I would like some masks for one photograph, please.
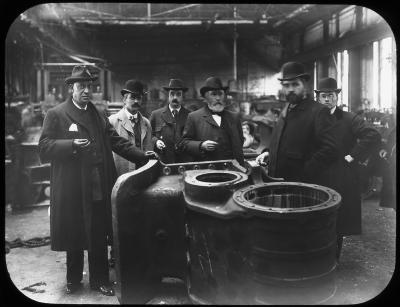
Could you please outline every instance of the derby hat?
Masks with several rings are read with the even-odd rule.
[[[316,90],[314,90],[317,94],[321,92],[334,92],[338,93],[342,90],[337,88],[337,82],[335,79],[331,78],[327,77],[329,78],[321,78],[323,79],[319,80],[318,85]]]
[[[287,81],[292,80],[296,78],[304,78],[307,82],[310,78],[310,74],[306,73],[304,65],[298,62],[288,62],[284,64],[283,65],[281,70],[282,72],[282,78],[278,78],[278,80],[283,81]]]
[[[97,80],[97,76],[93,76],[90,72],[88,68],[84,65],[78,65],[74,67],[72,71],[71,76],[66,78],[65,81],[66,84],[71,84],[75,82],[84,81],[92,81]]]
[[[210,77],[206,79],[205,84],[204,86],[200,88],[200,93],[204,98],[204,94],[208,91],[215,90],[219,90],[221,89],[225,91],[225,92],[227,91],[229,87],[228,86],[224,87],[222,84],[221,80],[217,77]]]
[[[188,89],[184,84],[182,80],[180,79],[170,79],[169,86],[167,87],[163,87],[163,89],[167,91],[172,90],[183,90],[181,91],[186,92]]]
[[[144,86],[140,81],[134,80],[127,80],[124,87],[121,91],[121,94],[122,96],[127,93],[138,94],[145,95],[147,92],[144,91]]]

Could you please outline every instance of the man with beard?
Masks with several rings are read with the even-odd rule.
[[[266,157],[269,156],[269,163],[268,174],[273,177],[283,178],[287,181],[304,182],[320,184],[322,180],[320,173],[327,168],[336,160],[338,155],[337,142],[334,135],[333,126],[333,120],[330,115],[328,108],[314,101],[307,92],[306,85],[310,77],[305,71],[304,67],[301,63],[295,62],[287,62],[282,67],[282,78],[278,78],[281,81],[283,92],[288,103],[280,114],[278,121],[272,133],[269,151],[261,154],[255,159],[260,165]]]
[[[115,292],[109,282],[109,271],[107,257],[107,236],[111,236],[112,232],[111,205],[111,192],[116,179],[116,172],[112,154],[112,150],[132,162],[145,162],[151,157],[156,157],[154,152],[143,152],[118,135],[114,128],[110,124],[107,117],[99,113],[90,100],[92,82],[98,78],[92,76],[87,67],[80,65],[73,68],[72,75],[65,80],[72,90],[72,96],[66,101],[48,110],[44,120],[42,133],[39,140],[39,153],[41,162],[51,162],[51,200],[50,223],[51,249],[55,251],[66,251],[67,281],[66,293],[71,294],[80,288],[83,275],[84,259],[84,250],[88,250],[89,281],[91,289],[98,291],[104,295],[112,296]]]
[[[349,112],[344,111],[337,107],[338,97],[338,93],[342,90],[337,88],[336,80],[332,78],[323,78],[318,82],[318,87],[315,91],[317,95],[317,100],[330,109],[330,113],[335,123],[334,129],[339,145],[339,158],[324,174],[325,185],[339,192],[342,197],[342,203],[339,209],[337,223],[338,247],[338,252],[337,257],[339,258],[343,240],[343,236],[361,234],[361,196],[358,165],[358,162],[362,162],[368,157],[370,153],[380,145],[381,136],[377,130],[372,127],[359,115]]]
[[[241,123],[238,114],[225,110],[226,104],[226,92],[228,88],[223,86],[221,80],[216,77],[211,77],[206,80],[205,84],[200,90],[201,96],[205,98],[206,106],[189,114],[184,130],[181,145],[184,151],[193,156],[196,161],[209,161],[231,159],[236,159],[240,164],[244,164],[243,148],[244,138]]]
[[[117,113],[110,116],[109,120],[112,126],[114,127],[118,134],[128,140],[138,148],[142,150],[147,151],[152,149],[152,129],[149,120],[143,116],[139,110],[142,106],[143,100],[143,96],[146,94],[143,89],[144,87],[140,81],[128,80],[125,85],[124,89],[120,90],[123,97],[124,107]],[[143,165],[140,163],[133,163],[119,156],[118,154],[114,153],[114,159],[118,175],[135,170]]]
[[[182,106],[184,94],[188,89],[180,79],[171,79],[168,87],[163,87],[168,93],[168,105],[152,112],[150,116],[150,121],[153,132],[153,142],[155,145],[154,150],[159,154],[161,161],[167,164],[173,163],[188,162],[190,161],[190,157],[186,154],[182,152],[178,146],[189,111]]]

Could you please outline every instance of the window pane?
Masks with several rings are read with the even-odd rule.
[[[379,44],[376,40],[373,44],[373,100],[371,104],[371,108],[379,109]]]
[[[340,37],[346,33],[347,31],[355,29],[356,16],[355,11],[355,6],[353,5],[342,10],[339,14],[339,35]]]
[[[380,83],[380,109],[387,109],[391,108],[392,104],[392,87],[393,83],[392,74],[392,37],[381,40],[380,45],[380,63],[381,69],[380,74],[381,72]]]

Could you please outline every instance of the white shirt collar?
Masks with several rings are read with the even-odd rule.
[[[85,110],[87,109],[87,105],[86,103],[85,107],[82,107],[77,104],[74,100],[73,98],[72,101],[73,103],[78,109]]]
[[[333,107],[330,111],[331,115],[332,114],[335,112],[336,108],[336,107],[337,106]]]
[[[222,119],[220,115],[216,114],[212,114],[212,116],[215,121],[218,125],[219,126],[221,126],[221,123]]]
[[[171,112],[171,114],[173,110],[174,110],[171,106],[170,104],[168,105]],[[178,111],[178,114],[181,108],[181,106],[178,107],[180,108],[174,109]]]
[[[138,112],[135,114],[131,114],[124,106],[124,110],[128,118],[128,119],[132,116],[136,119],[138,116]]]

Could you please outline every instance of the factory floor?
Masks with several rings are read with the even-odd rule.
[[[379,206],[377,196],[363,201],[363,235],[357,236],[345,237],[340,262],[337,268],[336,277],[336,292],[323,304],[355,304],[364,302],[373,298],[383,291],[391,280],[395,266],[396,218],[396,211],[391,208],[383,208]],[[20,292],[14,289],[18,294],[39,302],[62,304],[119,304],[117,296],[107,297],[89,289],[87,267],[87,256],[85,252],[84,287],[72,295],[65,295],[65,253],[51,251],[49,245],[30,249],[25,247],[12,248],[5,257],[7,270],[14,285]],[[25,240],[35,237],[44,237],[49,235],[49,227],[48,206],[39,206],[34,208],[5,213],[5,239],[11,241],[17,238]],[[185,304],[190,303],[182,291],[183,286],[173,282],[169,286],[169,290],[149,302],[151,304]],[[110,272],[111,279],[115,281],[115,271],[111,267]]]

